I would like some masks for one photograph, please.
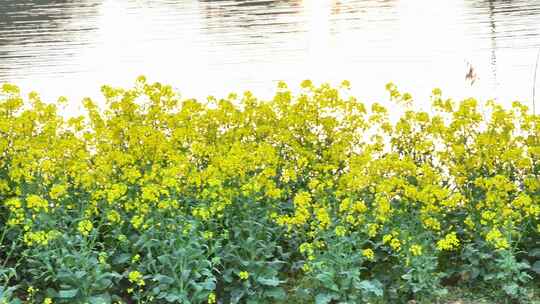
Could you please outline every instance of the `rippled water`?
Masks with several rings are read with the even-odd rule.
[[[303,79],[336,83],[348,78],[352,83],[354,92],[364,98],[385,98],[384,84],[392,80],[401,88],[421,96],[428,96],[432,88],[441,87],[444,92],[457,96],[493,97],[505,102],[516,99],[531,102],[535,63],[540,43],[540,1],[445,0],[441,1],[405,0],[289,0],[224,0],[216,1],[176,0],[0,0],[0,82],[13,82],[28,90],[33,89],[52,99],[64,94],[74,99],[98,95],[100,84],[130,85],[139,74],[146,74],[151,80],[170,83],[186,96],[224,95],[229,92],[249,89],[262,96],[271,96],[278,80],[285,80],[294,88]],[[465,80],[466,62],[471,62],[480,78],[471,86]]]

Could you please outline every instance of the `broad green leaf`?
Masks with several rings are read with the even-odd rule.
[[[316,296],[315,301],[316,304],[327,304],[331,302],[335,297],[334,298],[334,294],[328,293],[321,293]]]
[[[112,259],[112,263],[115,265],[122,264],[127,262],[131,260],[131,255],[126,253],[123,253],[116,256]]]
[[[111,303],[111,299],[110,295],[106,294],[101,294],[103,295],[94,296],[89,298],[89,303],[92,304],[109,304]]]
[[[274,277],[273,278],[269,278],[259,277],[258,279],[257,277],[257,282],[258,282],[263,285],[275,287],[279,285],[281,281]]]
[[[270,297],[274,299],[279,301],[283,301],[286,300],[287,296],[287,295],[284,289],[280,287],[275,287],[264,291],[265,296]]]
[[[354,285],[356,286],[355,287],[367,292],[373,293],[374,294],[378,297],[382,297],[384,292],[383,291],[383,287],[381,283],[377,280],[364,280]]]
[[[532,269],[532,270],[538,274],[540,274],[540,260],[538,261],[537,261],[533,264]]]
[[[77,289],[72,289],[68,290],[60,290],[58,294],[60,298],[73,298],[77,295],[79,290]]]

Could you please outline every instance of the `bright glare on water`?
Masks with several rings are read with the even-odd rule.
[[[388,99],[383,86],[390,81],[396,83],[399,89],[413,93],[421,107],[433,88],[440,87],[446,95],[461,97],[471,96],[496,99],[506,104],[515,99],[531,104],[535,63],[540,45],[540,1],[443,0],[439,1],[409,0],[302,0],[223,0],[217,1],[173,0],[0,0],[0,82],[18,83],[25,91],[35,90],[51,101],[62,95],[77,100],[85,96],[99,97],[99,87],[103,84],[130,86],[139,74],[147,75],[150,81],[159,81],[173,85],[184,97],[223,96],[232,91],[241,92],[248,89],[261,96],[270,98],[279,80],[285,80],[293,89],[305,78],[320,82],[340,83],[344,78],[350,80],[355,94],[366,100]],[[479,78],[472,85],[465,80],[467,61],[471,63]]]

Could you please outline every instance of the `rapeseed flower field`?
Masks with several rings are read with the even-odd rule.
[[[391,98],[404,112],[396,121],[389,120],[389,110],[379,104],[367,105],[342,93],[350,88],[347,82],[338,87],[304,81],[296,95],[282,82],[272,100],[260,100],[249,92],[201,101],[180,98],[171,87],[139,77],[132,89],[102,87],[106,103],[101,107],[91,99],[84,99],[85,115],[67,119],[58,114],[58,104],[45,104],[35,92],[24,98],[15,85],[2,85],[0,94],[0,303],[408,303],[438,303],[453,287],[480,291],[503,303],[532,303],[540,285],[540,116],[531,114],[525,105],[516,102],[507,108],[492,102],[481,103],[474,99],[455,100],[444,98],[440,89],[434,89],[429,109],[415,110],[412,95],[399,92],[393,83],[387,86]]]

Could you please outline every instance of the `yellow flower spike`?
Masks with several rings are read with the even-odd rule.
[[[160,191],[158,186],[156,185],[147,185],[142,188],[142,194],[141,196],[143,200],[146,200],[152,202],[157,202],[160,196]]]
[[[38,231],[34,232],[30,231],[26,232],[23,236],[23,240],[25,244],[29,246],[38,245],[44,246],[48,245],[50,241],[55,239],[61,234],[57,231],[52,230],[47,232],[45,231]]]
[[[311,196],[306,192],[299,192],[294,198],[294,204],[298,206],[305,206],[310,204],[311,200]]]
[[[307,263],[304,263],[302,266],[302,270],[306,273],[308,273],[312,270],[311,266]]]
[[[309,243],[302,243],[299,247],[299,249],[300,253],[311,252],[312,252],[313,245]]]
[[[143,275],[138,271],[132,271],[128,274],[128,278],[129,282],[137,284],[140,288],[141,287],[145,285],[145,280],[144,282]]]
[[[457,249],[460,245],[460,241],[457,237],[456,232],[452,232],[448,234],[447,234],[444,239],[439,240],[437,243],[437,249],[441,250],[442,251],[446,250],[449,251]]]
[[[435,231],[440,231],[441,228],[440,223],[437,219],[430,217],[428,217],[423,220],[423,226],[427,229],[429,229]]]
[[[94,228],[92,222],[89,220],[85,219],[85,220],[80,221],[77,228],[80,233],[84,236],[88,236],[93,229]]]
[[[98,260],[100,264],[105,265],[107,264],[107,254],[104,252],[100,252],[98,256]]]
[[[351,200],[348,198],[346,198],[342,200],[339,206],[339,211],[343,213],[344,213],[348,212],[351,206]]]
[[[475,225],[471,217],[472,216],[467,216],[465,220],[464,219],[464,223],[470,230],[474,230]]]
[[[367,259],[371,261],[374,260],[375,255],[374,254],[373,250],[369,248],[362,250],[362,256],[366,257]]]
[[[347,215],[345,219],[347,223],[348,223],[353,226],[356,226],[360,223],[362,219],[360,217],[356,218],[353,216],[349,214],[350,215]]]
[[[422,246],[415,244],[413,244],[410,248],[409,250],[412,255],[414,256],[418,256],[422,255]]]
[[[316,208],[315,213],[316,217],[319,222],[319,229],[321,230],[325,230],[330,225],[331,221],[330,215],[329,214],[325,207],[318,207],[320,208]]]
[[[4,203],[6,207],[8,207],[10,211],[14,212],[21,208],[22,206],[21,200],[17,198],[12,198],[10,199],[9,199]]]
[[[497,249],[506,249],[510,246],[508,242],[499,229],[495,228],[493,228],[487,233],[486,237],[486,241],[490,243]]]
[[[63,184],[55,184],[51,189],[49,193],[49,196],[54,200],[58,199],[65,195],[67,192],[67,186]]]
[[[215,304],[216,302],[216,294],[213,292],[211,292],[208,296],[207,303],[210,304]]]
[[[139,215],[132,216],[131,223],[135,229],[139,229],[142,228],[144,221],[144,217]]]
[[[140,262],[140,255],[138,254],[136,254],[132,257],[131,262],[132,264],[137,263],[139,260]]]
[[[206,240],[210,240],[214,237],[214,233],[211,231],[204,231],[202,234],[203,238]]]
[[[375,224],[371,223],[372,224],[368,224],[368,236],[372,238],[374,238],[377,234],[379,230],[380,226],[379,224]]]
[[[392,240],[393,236],[392,234],[388,234],[384,235],[382,240],[383,242],[383,244],[387,244],[388,243]]]
[[[41,210],[48,212],[49,210],[48,202],[44,199],[36,195],[30,195],[26,198],[27,206],[28,208],[38,212]]]
[[[346,232],[347,231],[345,227],[341,226],[336,226],[335,231],[336,236],[341,237],[345,236]]]
[[[246,271],[241,271],[239,274],[239,278],[242,280],[247,280],[249,277],[249,273]]]
[[[124,196],[127,190],[127,186],[124,184],[118,183],[113,185],[112,185],[111,189],[109,189],[106,193],[107,200],[109,204],[111,204],[117,200]]]
[[[368,209],[364,201],[358,201],[354,203],[353,207],[353,211],[355,211],[359,213],[363,213],[367,211]]]
[[[115,210],[112,210],[107,213],[107,219],[110,223],[114,225],[117,224],[121,223],[122,221],[120,214]]]
[[[393,238],[390,242],[390,246],[393,250],[398,251],[401,249],[401,241],[399,239],[395,238]]]

